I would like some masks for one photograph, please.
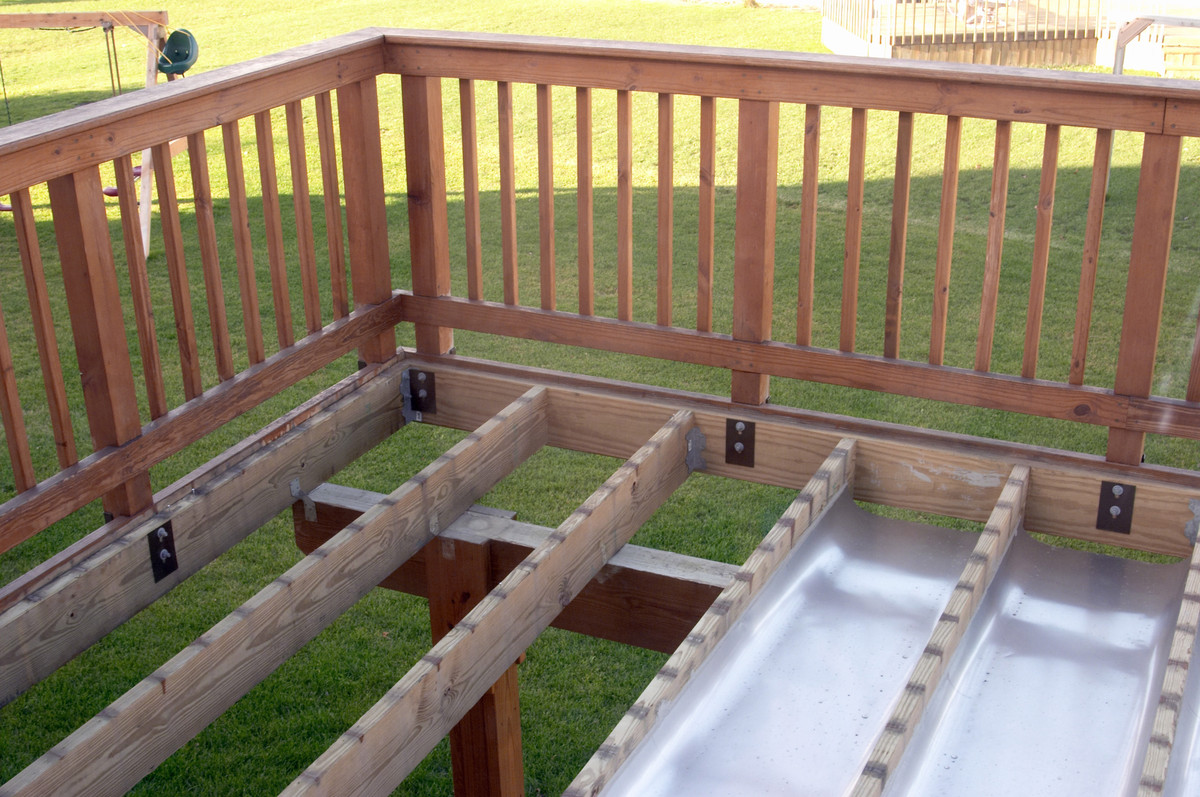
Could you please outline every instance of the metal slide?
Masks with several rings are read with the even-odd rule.
[[[844,492],[792,551],[787,561],[715,649],[604,791],[604,795],[839,795],[851,793],[938,620],[978,537],[971,533],[881,518],[859,509]],[[1020,529],[920,721],[898,767],[887,775],[884,795],[1122,795],[1136,792],[1156,710],[1188,564],[1158,565],[1043,545]],[[1198,795],[1200,771],[1200,695],[1191,678],[1165,793]]]

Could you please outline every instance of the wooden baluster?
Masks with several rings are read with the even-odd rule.
[[[982,298],[978,330],[975,369],[979,371],[989,371],[998,300],[1008,186],[1011,137],[1011,122],[998,120],[996,129],[992,185]]]
[[[541,308],[545,310],[554,310],[556,306],[555,244],[554,225],[553,137],[552,90],[549,85],[539,84],[536,89],[538,156],[539,252]]]
[[[500,183],[502,263],[505,305],[519,305],[519,293],[515,174],[512,85],[505,81],[497,82]]]
[[[346,209],[351,278],[355,306],[372,305],[387,301],[391,296],[391,277],[387,230],[387,220],[377,88],[374,77],[338,88],[339,124],[346,196]],[[396,354],[395,330],[389,330],[360,345],[359,356],[364,363],[384,362]]]
[[[202,381],[198,349],[196,341],[189,282],[185,260],[183,237],[179,214],[170,142],[154,146],[153,158],[168,274],[171,291],[175,325],[185,398],[190,400],[199,396],[204,390]]]
[[[95,450],[118,446],[140,435],[141,428],[110,239],[98,166],[50,180],[48,186],[63,277],[90,430]],[[139,473],[104,496],[104,511],[114,516],[128,516],[152,505],[149,473]]]
[[[851,138],[849,158],[846,216],[846,225],[839,349],[846,352],[854,352],[856,332],[858,282],[861,251],[861,239],[863,219],[863,206],[867,117],[866,109],[856,108],[852,110]]]
[[[633,319],[633,197],[632,96],[630,91],[620,89],[617,93],[617,180],[618,184],[617,207],[618,219],[617,264],[618,319],[627,321]]]
[[[1145,397],[1150,395],[1160,327],[1180,170],[1181,139],[1176,136],[1146,134],[1144,142],[1135,215],[1121,339],[1113,393],[1120,396]],[[1142,459],[1145,433],[1111,427],[1106,456],[1111,461],[1137,465]]]
[[[462,796],[517,797],[524,793],[518,682],[518,666],[515,662],[452,729],[450,737],[454,794]],[[491,573],[490,544],[479,545],[435,537],[424,549],[426,581],[429,586],[429,604],[431,633],[435,645],[496,585]]]
[[[59,465],[64,468],[76,463],[78,458],[55,329],[50,309],[49,298],[32,204],[28,189],[22,189],[13,193],[10,198],[14,216],[14,224],[30,308],[48,406],[55,442],[56,455]],[[132,234],[140,245],[135,201],[133,201]],[[158,381],[161,397],[161,374]],[[133,189],[132,177],[128,186]],[[157,363],[157,350],[153,362]]]
[[[13,359],[9,345],[3,312],[0,308],[0,419],[2,423],[12,468],[14,483],[17,492],[23,492],[35,486],[37,481],[33,466],[23,414],[17,391]]]
[[[737,205],[735,225],[735,257],[733,339],[760,342],[770,340],[773,305],[775,227],[776,208],[779,106],[777,102],[743,100],[739,102]],[[765,404],[769,395],[769,377],[763,373],[733,371],[731,397],[736,403]]]
[[[817,208],[819,184],[819,165],[821,105],[807,104],[805,111],[804,148],[802,181],[798,295],[797,304],[797,344],[807,346],[812,344],[813,311],[815,298],[814,280],[815,276]]]
[[[441,90],[440,79],[405,75],[402,81],[406,167],[408,184],[408,206],[413,292],[417,296],[444,296],[450,293],[449,251]],[[420,324],[415,327],[418,352],[439,354],[448,352],[453,346],[453,329]]]
[[[1022,368],[1022,376],[1029,379],[1036,376],[1046,280],[1047,276],[1056,182],[1060,132],[1060,125],[1046,125],[1042,169],[1037,209],[1037,215]]]
[[[264,341],[258,299],[252,241],[250,235],[248,207],[238,121],[222,124],[223,143],[230,196],[230,212],[234,241],[248,359],[251,365],[263,362],[265,358]]]
[[[310,200],[307,159],[303,123],[303,109],[300,101],[292,101],[285,106],[285,112],[292,181],[293,203],[296,227],[298,257],[307,332],[311,334],[320,330],[323,326],[316,265],[315,247]]]
[[[335,320],[346,317],[349,313],[349,303],[346,276],[346,268],[338,169],[331,96],[328,91],[315,96],[315,102],[324,198],[327,247],[329,255],[333,316]]]
[[[706,96],[700,99],[700,147],[699,170],[697,310],[697,330],[707,332],[713,330],[713,281],[715,250],[715,190],[716,128],[715,98]]]
[[[593,210],[594,204],[592,166],[593,161],[592,146],[592,101],[590,88],[580,87],[576,91],[577,175],[577,210],[578,288],[579,314],[594,315],[594,233]]]
[[[1192,356],[1189,373],[1189,378],[1186,390],[1186,400],[1193,402],[1200,401],[1200,319],[1198,319],[1197,328],[1193,341],[1192,348]]]
[[[459,82],[463,166],[465,249],[467,270],[468,298],[475,300],[483,300],[482,253],[482,239],[479,197],[479,165],[474,81],[462,78]]]
[[[1097,266],[1103,223],[1112,147],[1113,131],[1098,128],[1097,132],[1079,286],[1069,379],[1071,385],[1082,385],[1084,381]]]
[[[913,113],[901,112],[898,118],[897,142],[887,288],[883,356],[890,358],[899,358],[903,289],[913,144]]]
[[[658,140],[657,233],[657,323],[662,326],[670,326],[672,322],[673,217],[673,165],[674,155],[673,132],[673,94],[658,94]]]
[[[281,211],[272,125],[271,112],[267,110],[255,114],[254,118],[260,175],[264,223],[272,288],[273,304],[278,344],[281,349],[290,347],[295,343],[291,313],[291,304],[283,237]]]
[[[197,226],[208,310],[218,376],[222,382],[234,377],[234,371],[215,227],[205,137],[203,131],[187,136]]]
[[[935,260],[935,276],[931,318],[931,336],[928,362],[935,365],[943,365],[948,311],[948,298],[951,275],[956,214],[962,125],[962,117],[950,116],[947,120],[941,200]]]

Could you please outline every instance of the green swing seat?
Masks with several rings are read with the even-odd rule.
[[[196,61],[198,54],[198,44],[195,36],[185,29],[177,29],[170,34],[157,63],[158,71],[170,75],[180,75],[187,71]]]

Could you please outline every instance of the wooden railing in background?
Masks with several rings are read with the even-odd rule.
[[[1136,464],[1147,432],[1200,439],[1200,355],[1194,347],[1186,399],[1151,396],[1183,136],[1200,135],[1200,89],[1158,81],[1113,82],[1096,76],[874,63],[825,56],[406,31],[364,31],[0,132],[0,194],[10,195],[59,473],[36,473],[24,418],[9,344],[0,333],[0,409],[18,495],[1,506],[0,550],[10,547],[99,496],[111,514],[130,515],[150,507],[150,467],[355,347],[365,363],[393,357],[397,323],[413,322],[419,352],[445,353],[461,328],[699,364],[731,371],[734,401],[765,402],[773,375],[1110,426],[1109,458]],[[1145,136],[1121,342],[1112,384],[1084,383],[1110,141],[1115,129]],[[993,178],[973,369],[944,365],[963,120],[994,123]],[[992,369],[1013,122],[1044,131],[1043,161],[1022,365],[1014,374]],[[898,114],[882,351],[864,352],[856,335],[868,119],[882,112]],[[1095,129],[1096,152],[1078,295],[1070,308],[1051,307],[1043,289],[1061,127]],[[814,347],[814,309],[834,300],[816,293],[819,162],[824,108],[851,109],[838,348]],[[926,114],[944,119],[945,149],[933,302],[927,320],[903,312],[915,124]],[[798,261],[779,265],[797,275],[795,337],[776,339],[776,245],[785,232],[776,229],[781,106],[803,105],[803,160]],[[578,306],[557,308],[559,249],[554,234],[554,87],[574,88]],[[48,190],[93,449],[75,452],[71,414],[30,193]],[[515,84],[534,86],[538,199],[537,297],[518,289]],[[133,218],[131,153],[154,147],[171,308],[155,307]],[[699,96],[697,240],[687,253],[679,250],[672,184],[679,171],[672,158],[681,95]],[[596,97],[611,91],[615,100],[615,249],[596,253],[593,143]],[[657,101],[658,208],[651,222],[634,216],[634,99],[642,92]],[[184,242],[170,141],[187,141],[209,341],[199,340]],[[718,100],[737,101],[736,219],[717,217],[715,163]],[[253,118],[272,303],[260,308],[242,140]],[[465,242],[449,240],[444,93],[460,102]],[[377,75],[401,75],[405,174],[383,171]],[[1076,333],[1067,380],[1037,376],[1041,318],[1049,312],[1074,314]],[[319,277],[303,117],[312,102],[325,202],[329,280]],[[412,291],[393,292],[392,261],[406,257],[387,246],[388,192],[407,195]],[[275,109],[285,123],[299,248],[289,263],[273,145]],[[635,230],[654,223],[654,323],[635,320]],[[481,185],[476,86],[496,84],[497,185]],[[127,331],[101,176],[111,163],[116,177],[133,328]],[[220,128],[232,230],[216,229],[205,131]],[[231,237],[243,332],[231,329],[219,259],[221,236]],[[694,329],[671,312],[682,286],[674,265],[696,253]],[[596,268],[601,256],[615,265],[615,316],[597,316]],[[503,302],[483,301],[484,243],[498,240]],[[902,329],[929,325],[928,357],[903,359]],[[733,274],[720,275],[713,231],[733,228]],[[155,335],[154,314],[171,313],[178,355],[167,356]],[[452,295],[451,248],[462,245],[467,295]],[[479,195],[494,189],[499,199],[498,224],[484,226]],[[339,198],[339,145],[346,217],[347,281]],[[733,318],[728,333],[714,331],[716,316]],[[274,346],[262,328],[274,319]]]

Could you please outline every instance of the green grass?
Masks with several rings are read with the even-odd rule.
[[[376,590],[137,787],[142,794],[258,794],[278,792],[368,707],[429,647],[424,601]],[[248,19],[244,2],[182,0],[170,6],[172,24],[195,32],[201,48],[197,72],[368,26],[403,26],[819,51],[818,15],[779,10],[626,0],[514,2],[340,2],[309,12],[282,0],[262,0]],[[0,712],[0,781],[7,779],[300,559],[285,514]],[[561,792],[665,657],[552,630],[537,640],[521,669],[527,786],[530,795]],[[783,490],[695,475],[638,534],[638,543],[739,563],[791,498]],[[1104,429],[778,379],[771,397],[777,403],[1085,451],[1103,452]],[[0,53],[13,118],[18,121],[109,96],[109,79],[102,34],[94,32],[0,31]],[[1067,310],[1046,317],[1040,373],[1061,380],[1066,374],[1091,160],[1091,134],[1064,129],[1047,304]],[[987,225],[993,125],[968,120],[964,134],[948,364],[971,367]],[[1019,369],[1041,148],[1039,129],[1016,125],[995,368],[1012,372]],[[902,356],[921,361],[927,348],[942,150],[941,119],[918,118],[910,219]],[[728,392],[728,374],[695,367],[458,332],[460,353],[716,394]],[[1110,385],[1115,364],[1140,141],[1119,135],[1098,287],[1089,383]],[[1195,141],[1187,141],[1156,392],[1181,397],[1194,333],[1200,268],[1193,199],[1199,187]],[[556,526],[617,466],[611,459],[546,449],[484,499],[530,522]],[[820,346],[837,346],[849,111],[827,107],[823,121],[815,340]],[[880,352],[896,115],[874,112],[870,122],[859,332],[861,351]],[[781,112],[775,337],[786,341],[794,328],[803,114],[787,106]],[[676,100],[675,314],[681,327],[694,322],[698,101],[682,96]],[[635,318],[652,322],[656,143],[654,97],[635,95]],[[597,311],[615,315],[615,104],[611,93],[595,92]],[[388,492],[462,437],[459,432],[411,425],[339,474],[338,482]],[[555,88],[557,304],[569,310],[574,304],[574,92]],[[517,85],[517,181],[522,296],[536,305],[538,246],[533,88]],[[403,151],[398,77],[379,78],[390,241],[396,287],[409,287]],[[155,469],[154,485],[161,488],[355,367],[349,356]],[[736,135],[734,102],[718,102],[717,331],[730,329]],[[501,298],[499,256],[494,87],[480,84],[478,98],[487,299]],[[465,295],[457,91],[448,81],[445,101],[454,293]],[[10,579],[99,524],[99,508],[94,504],[0,559],[0,581]],[[0,298],[15,352],[32,352],[14,243],[0,224]],[[35,357],[22,357],[17,368],[40,475],[55,470]],[[183,155],[176,162],[200,346],[209,336]],[[161,237],[149,257],[163,359],[176,358]],[[443,742],[398,791],[402,794],[448,794],[450,757]],[[1196,443],[1155,438],[1147,447],[1150,460],[1190,469],[1200,458]],[[122,78],[130,90],[139,83],[146,49],[131,32],[118,32]],[[208,135],[218,228],[228,229],[228,203],[219,135]],[[45,193],[34,192],[48,282],[61,285]],[[242,333],[232,248],[223,240],[224,285],[235,342]],[[292,217],[282,114],[276,113],[276,144],[285,221]],[[255,252],[268,349],[274,350],[265,246]],[[243,122],[243,147],[251,196],[258,194],[253,130]],[[89,450],[77,385],[70,384],[79,446]],[[5,2],[0,11],[64,11],[60,3]],[[56,297],[55,316],[70,375],[65,309]],[[0,466],[0,501],[14,493],[7,462]],[[318,254],[324,247],[321,202],[313,202]],[[172,404],[183,399],[177,373],[168,366]],[[78,1],[69,10],[110,9],[111,4]],[[205,385],[216,383],[211,358],[205,358]],[[264,238],[252,198],[255,241]],[[299,307],[299,278],[292,275],[293,307]],[[246,364],[244,346],[234,343],[238,367]],[[400,329],[400,343],[411,344],[411,329]]]

